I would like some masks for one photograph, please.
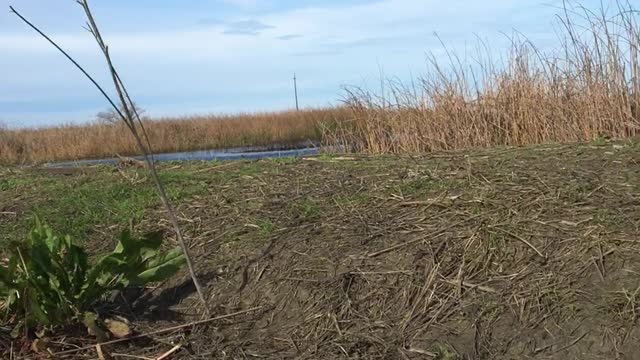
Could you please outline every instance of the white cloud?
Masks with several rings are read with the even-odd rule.
[[[473,45],[476,33],[494,40],[502,37],[497,31],[509,31],[513,27],[543,35],[549,24],[542,16],[520,19],[518,24],[510,23],[515,10],[536,5],[540,14],[551,11],[537,5],[540,0],[449,0],[445,5],[435,0],[383,0],[374,2],[328,7],[319,6],[254,15],[249,19],[241,14],[202,24],[196,28],[167,28],[160,31],[121,32],[111,31],[103,33],[113,57],[134,93],[158,99],[157,105],[168,111],[172,108],[168,101],[175,101],[174,110],[181,107],[220,109],[255,109],[265,107],[264,98],[275,104],[283,104],[289,101],[290,74],[298,72],[302,97],[317,99],[320,92],[330,101],[338,97],[340,84],[357,82],[369,76],[377,76],[380,63],[387,74],[402,76],[410,71],[417,74],[423,69],[426,51],[440,48],[431,33],[436,30],[446,43],[461,48],[466,41]],[[70,100],[87,93],[88,84],[47,42],[31,31],[0,32],[0,66],[5,69],[19,69],[7,72],[0,83],[0,94],[10,94],[34,100],[53,92],[58,96],[66,95]],[[90,35],[84,31],[51,33],[56,41],[102,79],[106,79],[103,61]],[[264,5],[260,0],[225,0],[245,10]],[[235,36],[228,33],[250,34],[255,36]],[[200,100],[185,101],[189,97]]]
[[[248,10],[252,11],[257,9],[261,6],[264,6],[264,3],[268,1],[264,0],[224,0],[224,2],[241,9],[244,10]]]
[[[265,30],[270,29],[275,27],[265,24],[257,20],[242,20],[231,22],[226,24],[223,34],[240,35],[249,35],[254,36],[259,34]]]
[[[300,36],[297,40],[298,51],[310,51],[317,50],[318,43],[345,42],[387,37],[409,37],[429,34],[433,31],[447,31],[466,32],[471,37],[473,31],[496,30],[487,23],[513,9],[533,3],[538,0],[497,0],[486,2],[467,0],[450,0],[446,7],[438,0],[386,0],[378,2],[333,8],[311,8],[267,14],[252,19],[238,18],[195,30],[171,30],[146,33],[107,33],[103,34],[115,53],[136,55],[141,54],[165,54],[170,57],[172,52],[182,52],[180,56],[202,58],[206,54],[219,55],[222,49],[234,53],[235,58],[261,51],[267,51],[275,46],[279,50],[277,37],[292,34]],[[51,47],[34,33],[0,34],[0,49],[19,52],[52,52]],[[53,38],[66,48],[79,52],[95,52],[95,46],[89,34],[82,32],[72,33],[52,34]],[[275,38],[247,39],[225,36],[224,32],[231,33],[248,32],[252,33],[263,32]],[[251,0],[226,0],[244,6],[258,2]],[[502,30],[508,30],[512,25],[507,23],[502,26]]]

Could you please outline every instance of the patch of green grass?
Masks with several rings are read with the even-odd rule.
[[[331,160],[335,158],[336,156],[332,154],[328,153],[320,153],[319,155],[315,156],[316,159],[323,160]]]
[[[575,202],[583,201],[588,195],[596,189],[595,185],[589,181],[580,181],[575,183],[574,183],[568,188],[567,195],[569,199]]]
[[[429,192],[447,190],[456,189],[460,187],[460,183],[453,179],[436,179],[429,177],[424,177],[415,179],[404,182],[397,187],[400,193],[407,195],[415,195],[429,193]]]
[[[91,176],[74,176],[70,177],[55,175],[9,177],[2,180],[5,188],[21,186],[20,192],[30,200],[24,203],[24,211],[27,215],[21,218],[19,223],[14,223],[11,228],[0,228],[4,238],[17,238],[31,227],[36,215],[51,226],[54,231],[67,233],[79,241],[83,241],[96,225],[115,225],[120,228],[126,226],[130,219],[137,221],[143,218],[148,209],[159,206],[160,202],[153,182],[149,179],[141,183],[133,185],[118,173],[106,169]],[[171,200],[177,201],[207,193],[207,182],[184,171],[161,171],[160,176]]]
[[[221,242],[223,244],[229,244],[235,242],[239,240],[239,236],[237,232],[233,231],[229,231],[223,234]]]
[[[359,193],[343,195],[337,195],[334,199],[335,204],[339,206],[355,206],[364,205],[371,201],[372,197],[366,193],[363,192]]]
[[[82,184],[60,182],[45,191],[49,192],[49,200],[45,206],[32,210],[57,231],[66,230],[71,236],[81,241],[93,225],[104,223],[124,225],[130,218],[139,219],[143,216],[145,208],[153,205],[157,202],[155,191],[149,184],[132,186],[123,179],[111,179],[105,182],[102,178]]]
[[[575,303],[569,303],[564,306],[565,309],[564,310],[570,314],[575,316],[576,315],[580,312],[581,308],[581,307],[579,304]]]
[[[610,141],[608,137],[606,136],[599,136],[590,142],[592,143],[592,144],[597,146],[601,146],[605,145]]]
[[[221,243],[224,244],[259,242],[263,241],[276,230],[276,226],[270,219],[262,219],[255,221],[255,224],[237,224],[227,229],[222,237]]]
[[[488,243],[489,247],[493,250],[498,250],[504,247],[505,241],[503,234],[499,234],[492,232],[488,234]]]
[[[188,198],[198,195],[206,194],[209,186],[206,179],[194,176],[195,175],[185,172],[179,172],[175,171],[173,172],[160,172],[160,177],[165,185],[168,194],[171,200],[178,201],[181,199]]]
[[[1,178],[0,179],[0,191],[8,191],[15,190],[20,188],[33,186],[39,183],[46,178],[36,175],[32,175],[20,174],[18,175],[11,175]]]
[[[474,215],[478,215],[482,214],[485,210],[485,208],[481,205],[483,204],[476,203],[472,205],[471,213]]]
[[[10,177],[6,178],[0,179],[0,191],[7,191],[16,189],[19,185],[20,183],[18,178]]]
[[[456,360],[458,359],[458,355],[448,347],[444,345],[438,345],[436,354],[437,354],[436,358],[434,359],[441,360]]]
[[[621,216],[615,213],[610,209],[599,209],[595,211],[594,221],[601,225],[605,228],[615,227],[619,225],[625,221]]]
[[[271,162],[275,164],[282,165],[289,165],[297,163],[299,160],[299,158],[294,156],[286,156],[288,157],[273,158],[268,160]]]
[[[316,202],[309,198],[305,197],[297,201],[294,205],[295,212],[301,217],[305,219],[309,219],[318,216],[321,212],[320,208]]]
[[[266,220],[259,220],[257,223],[261,235],[266,236],[270,235],[275,229],[275,224],[271,221],[268,219],[264,219]]]
[[[248,163],[244,166],[239,169],[238,173],[239,175],[244,176],[254,176],[263,172],[263,169],[259,161],[253,161]]]

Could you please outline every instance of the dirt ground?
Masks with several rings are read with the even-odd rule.
[[[178,344],[182,346],[170,359],[640,359],[640,237],[640,146],[630,141],[444,153],[410,157],[327,156],[245,162],[162,164],[168,181],[214,317],[222,318],[205,323],[103,347],[116,359],[154,359]],[[117,230],[128,224],[116,214],[124,200],[112,205],[84,201],[98,190],[68,198],[66,211],[54,194],[59,182],[71,193],[90,185],[102,191],[109,186],[143,193],[150,185],[142,170],[128,169],[121,174],[108,166],[66,175],[21,169],[0,169],[0,232],[14,236],[24,230],[30,212],[37,210],[44,219],[63,216],[62,227],[87,214],[110,210],[73,226],[95,253],[111,249]],[[185,272],[159,287],[117,296],[100,311],[128,317],[139,335],[201,319],[198,303]],[[174,241],[168,221],[157,201],[141,201],[127,208],[135,215],[135,230],[166,229],[168,241]],[[95,341],[84,333],[59,335],[50,345],[52,352],[72,351]],[[58,358],[97,359],[94,349],[62,354]],[[0,343],[7,355],[11,340],[3,335]]]

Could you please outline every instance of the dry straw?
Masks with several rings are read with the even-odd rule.
[[[152,119],[143,117],[142,121],[156,152],[160,153],[253,146],[267,146],[295,147],[310,142],[317,143],[321,141],[321,124],[327,125],[345,118],[349,115],[347,109],[339,108],[319,108],[297,111],[285,111],[226,115],[205,115]],[[26,164],[72,160],[113,157],[117,154],[128,155],[141,154],[127,127],[119,122],[103,121],[85,124],[65,125],[33,129],[4,129],[0,126],[0,164]]]
[[[481,42],[476,54],[464,58],[446,49],[446,62],[434,55],[429,57],[430,72],[409,84],[389,80],[383,93],[349,86],[345,101],[354,120],[341,124],[337,129],[324,133],[327,141],[349,146],[352,150],[369,153],[408,153],[505,145],[523,145],[550,142],[570,142],[590,140],[604,136],[619,138],[637,135],[640,131],[640,79],[638,11],[629,2],[617,1],[608,9],[603,5],[598,12],[566,2],[558,18],[561,29],[559,47],[551,51],[543,51],[519,34],[511,38],[511,48],[504,63],[496,60],[488,46]]]

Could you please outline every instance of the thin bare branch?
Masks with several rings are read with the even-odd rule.
[[[149,171],[157,189],[161,201],[167,212],[179,243],[186,259],[186,263],[204,312],[206,316],[210,314],[202,288],[198,280],[188,248],[186,244],[173,206],[169,200],[164,186],[158,175],[152,153],[152,148],[144,126],[136,109],[120,77],[111,60],[108,47],[102,37],[86,0],[77,0],[76,2],[81,5],[88,20],[87,24],[88,30],[93,36],[101,50],[107,63],[114,85],[122,107],[118,107],[105,91],[83,67],[41,30],[26,19],[11,6],[11,11],[48,41],[81,71],[98,89],[111,105],[121,119],[128,127],[145,159],[148,164]],[[140,127],[145,140],[139,134],[137,127]]]
[[[225,319],[252,312],[262,309],[264,306],[259,306],[239,311],[232,313],[197,321],[179,325],[157,330],[142,334],[120,339],[99,343],[101,346],[130,341],[151,336],[170,332],[211,322]],[[78,348],[59,352],[52,354],[55,356],[66,355],[92,349],[99,344],[94,344]]]

